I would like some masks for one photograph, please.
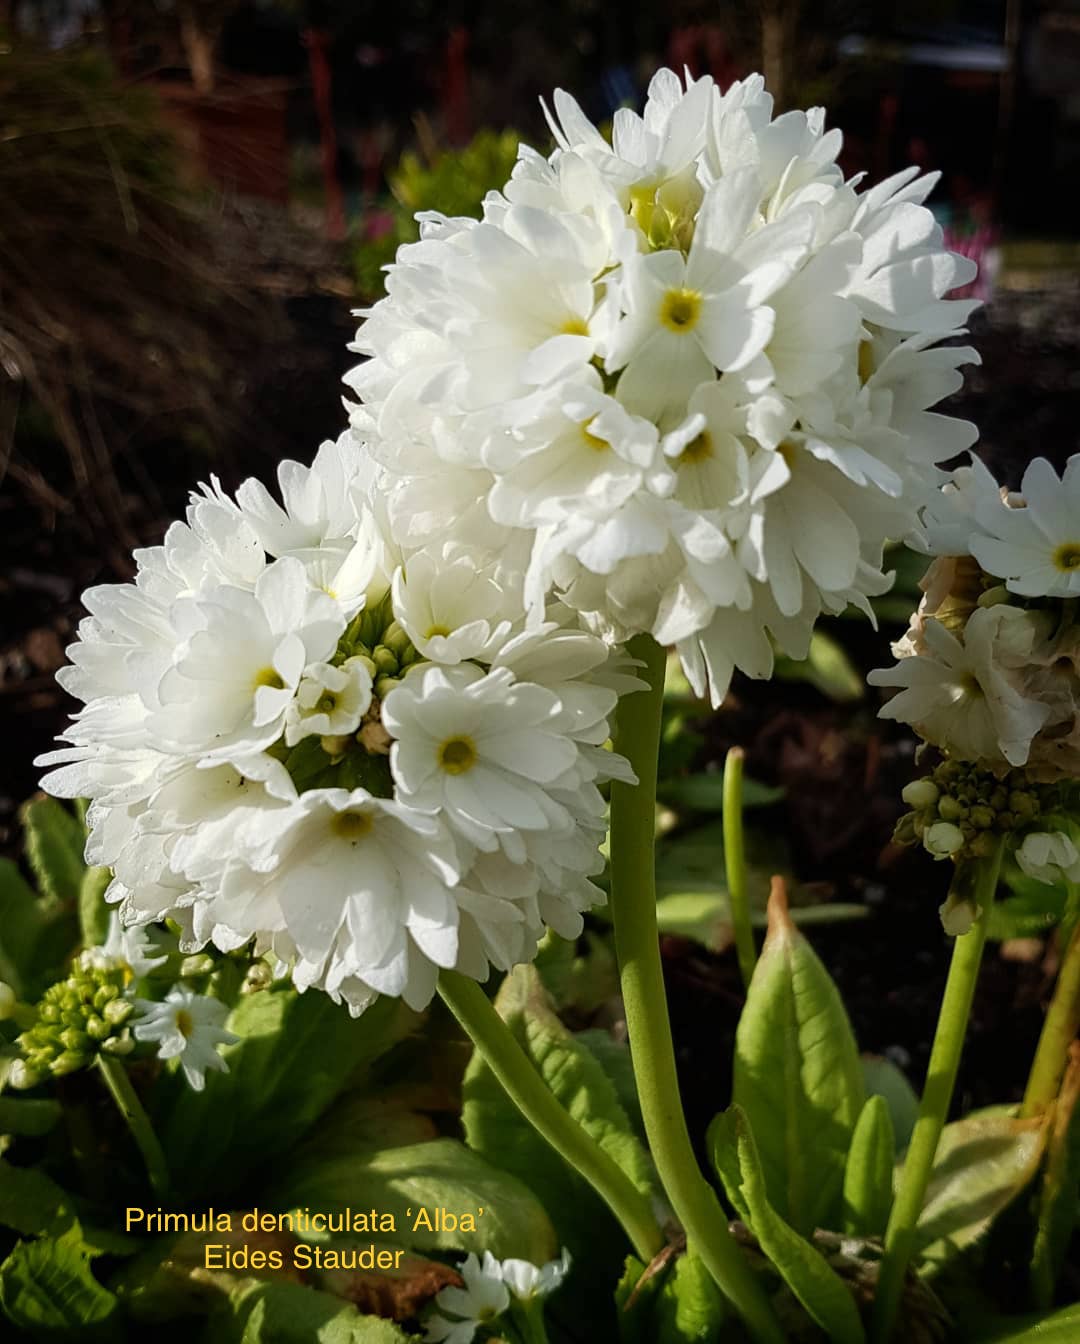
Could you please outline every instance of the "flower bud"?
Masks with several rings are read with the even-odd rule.
[[[373,652],[372,658],[378,673],[384,674],[388,676],[394,676],[400,668],[397,657],[390,649],[383,645],[378,645]]]
[[[977,606],[985,608],[1008,603],[1010,599],[1010,595],[1005,585],[996,585],[983,592],[977,600]]]
[[[320,739],[321,748],[327,755],[336,760],[345,754],[351,741],[351,736],[346,735],[323,735]]]
[[[105,1021],[111,1026],[119,1026],[128,1020],[134,1010],[134,1006],[129,1000],[117,999],[107,1004],[102,1014]]]
[[[6,1084],[14,1090],[25,1090],[37,1086],[41,1080],[40,1076],[22,1059],[14,1059],[10,1065],[6,1077]]]
[[[938,800],[938,812],[943,821],[956,821],[966,818],[968,814],[967,806],[954,797],[947,795]]]
[[[907,813],[899,818],[893,833],[892,839],[895,844],[908,845],[914,844],[918,837],[915,815],[911,813]]]
[[[924,777],[911,782],[904,787],[901,794],[902,800],[911,807],[919,809],[928,808],[934,805],[938,800],[940,792],[936,784],[929,778]]]
[[[61,1032],[59,1038],[61,1043],[67,1050],[81,1052],[87,1050],[91,1044],[91,1039],[85,1031],[74,1028],[67,1028]]]
[[[92,1014],[87,1020],[85,1026],[86,1033],[92,1040],[100,1042],[108,1037],[112,1029],[109,1023],[101,1017]]]
[[[102,1043],[101,1051],[114,1056],[124,1056],[130,1053],[134,1048],[135,1042],[126,1032],[123,1036],[111,1037]]]
[[[89,1062],[89,1057],[77,1051],[65,1050],[52,1062],[51,1071],[55,1077],[59,1077],[83,1069]]]
[[[17,996],[11,986],[4,981],[0,981],[0,1022],[13,1016],[16,1005],[18,1001]]]
[[[208,953],[197,953],[184,958],[180,966],[180,978],[187,978],[204,976],[212,973],[215,967],[214,959]]]
[[[250,965],[241,988],[241,992],[247,994],[262,991],[269,987],[273,980],[273,973],[269,965],[264,961],[257,961]]]
[[[983,803],[970,808],[969,819],[972,825],[980,830],[988,830],[994,825],[995,815],[993,809]]]
[[[924,846],[935,859],[942,859],[951,857],[965,846],[963,832],[956,826],[948,822],[939,822],[927,829],[923,839]]]

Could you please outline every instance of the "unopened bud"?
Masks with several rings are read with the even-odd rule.
[[[937,801],[941,792],[930,778],[921,778],[911,782],[904,787],[901,794],[902,800],[911,807],[920,809],[932,807]]]
[[[102,1043],[102,1051],[113,1056],[124,1056],[130,1053],[134,1048],[135,1042],[126,1032],[123,1036],[111,1037]]]
[[[395,676],[389,675],[382,675],[377,678],[374,686],[375,692],[380,699],[384,699],[391,691],[401,684],[401,679]]]
[[[134,1010],[134,1006],[129,1000],[121,999],[115,999],[107,1004],[102,1013],[104,1020],[111,1026],[120,1026],[129,1019]]]
[[[87,1020],[85,1026],[86,1034],[95,1041],[101,1041],[107,1038],[111,1032],[111,1027],[103,1018],[93,1014]]]
[[[986,608],[1010,602],[1010,595],[1005,585],[997,585],[983,592],[977,600],[976,606]]]
[[[905,813],[898,821],[894,830],[892,838],[894,843],[902,845],[911,845],[917,840],[918,836],[915,817],[912,813]]]
[[[958,821],[968,816],[968,808],[954,797],[947,795],[938,800],[938,812],[943,821]]]
[[[273,980],[273,973],[269,965],[263,961],[257,961],[250,965],[240,991],[245,994],[259,992],[267,989]]]
[[[321,748],[327,755],[336,760],[345,754],[351,741],[350,735],[323,735],[320,739]]]
[[[991,808],[982,804],[970,808],[969,819],[972,825],[980,830],[986,830],[994,826],[995,814]]]
[[[6,1077],[6,1084],[13,1089],[24,1090],[37,1086],[41,1080],[40,1075],[23,1060],[15,1058],[10,1065]]]
[[[8,983],[0,980],[0,1022],[13,1016],[18,999],[16,993]]]
[[[924,847],[936,859],[948,858],[961,850],[964,845],[964,837],[962,831],[956,826],[948,822],[939,822],[927,829],[923,838]]]
[[[180,966],[179,973],[181,978],[189,978],[203,976],[211,974],[216,966],[214,960],[208,953],[198,953],[184,958]]]
[[[84,1030],[73,1028],[67,1028],[60,1033],[59,1040],[68,1051],[85,1052],[91,1045],[91,1039]]]
[[[372,658],[378,673],[391,677],[397,673],[399,666],[398,660],[392,650],[383,645],[378,645],[373,652]]]
[[[54,1076],[60,1077],[74,1072],[86,1066],[89,1062],[88,1057],[80,1052],[72,1050],[65,1050],[52,1062],[51,1069]]]

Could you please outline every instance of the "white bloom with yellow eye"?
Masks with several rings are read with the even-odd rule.
[[[1009,507],[1003,499],[981,499],[975,515],[982,531],[971,538],[971,552],[986,571],[1006,580],[1008,590],[1027,597],[1080,597],[1080,454],[1071,456],[1060,479],[1047,459],[1037,458],[1027,466],[1021,484],[1022,507]]]
[[[178,1059],[190,1087],[197,1092],[203,1090],[207,1070],[227,1071],[227,1063],[218,1052],[220,1046],[234,1043],[240,1038],[223,1027],[229,1011],[225,1004],[214,998],[177,987],[171,990],[163,1002],[136,1000],[137,1015],[133,1031],[136,1041],[157,1043],[158,1057],[163,1060]]]

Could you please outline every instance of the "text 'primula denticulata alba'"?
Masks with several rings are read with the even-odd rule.
[[[709,78],[684,83],[666,69],[653,78],[643,115],[618,110],[610,144],[561,90],[548,117],[558,148],[546,158],[523,146],[509,183],[485,199],[482,220],[422,215],[420,242],[402,248],[387,275],[387,296],[367,312],[354,348],[367,358],[346,379],[363,402],[352,412],[352,432],[373,458],[393,540],[404,550],[467,539],[520,570],[530,621],[540,621],[553,593],[609,642],[644,632],[678,648],[693,687],[720,703],[735,666],[758,678],[771,674],[772,642],[803,657],[816,618],[883,592],[882,543],[916,531],[918,510],[942,477],[935,467],[975,441],[975,427],[929,410],[961,385],[960,366],[977,359],[970,347],[939,343],[960,333],[973,304],[946,297],[975,274],[971,261],[949,253],[924,200],[937,178],[909,169],[868,190],[836,164],[842,135],[825,129],[822,109],[772,117],[772,100],[756,75],[721,93]]]

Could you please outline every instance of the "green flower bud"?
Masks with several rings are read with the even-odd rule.
[[[964,847],[965,840],[962,831],[955,825],[943,820],[928,828],[923,838],[924,847],[936,860],[952,857]]]
[[[245,994],[253,993],[262,991],[269,987],[273,980],[273,973],[269,965],[264,961],[257,961],[250,965],[240,991]]]
[[[399,664],[396,655],[388,648],[383,645],[378,645],[373,652],[373,661],[378,672],[387,676],[393,676],[399,671]]]
[[[18,1000],[16,993],[9,984],[0,979],[0,1022],[13,1016]]]
[[[10,1064],[5,1081],[9,1087],[18,1090],[26,1090],[36,1086],[41,1082],[41,1077],[25,1060],[16,1059]]]
[[[911,813],[907,813],[899,818],[893,833],[892,839],[894,843],[902,845],[910,845],[916,842],[919,833],[915,816]]]
[[[65,1050],[51,1063],[51,1072],[56,1077],[64,1076],[77,1071],[87,1066],[90,1061],[89,1056],[77,1051]]]
[[[86,1024],[86,1034],[95,1041],[102,1041],[110,1035],[112,1029],[109,1023],[99,1016],[94,1015],[88,1018]]]
[[[995,814],[992,808],[984,804],[979,804],[972,808],[969,815],[969,819],[973,826],[981,830],[987,830],[994,826]]]
[[[977,600],[976,605],[983,608],[1009,603],[1010,595],[1005,585],[995,585],[982,593]]]
[[[940,798],[938,805],[938,812],[940,817],[947,822],[960,820],[968,815],[968,807],[953,796],[947,795]]]
[[[72,1028],[67,1028],[60,1033],[59,1038],[61,1043],[66,1049],[71,1051],[82,1052],[91,1047],[92,1043],[90,1037],[85,1031]]]
[[[121,1036],[113,1036],[103,1042],[101,1047],[103,1052],[115,1056],[124,1056],[131,1053],[135,1045],[134,1041],[127,1032]]]
[[[208,953],[198,953],[184,958],[180,966],[180,976],[184,978],[204,976],[212,973],[215,967],[214,959]]]
[[[376,694],[380,699],[384,699],[392,690],[401,684],[401,679],[397,677],[389,675],[382,675],[375,682],[374,688]]]
[[[117,999],[107,1004],[103,1012],[103,1016],[106,1022],[113,1027],[121,1025],[129,1019],[134,1010],[134,1006],[129,1000]]]
[[[926,777],[911,782],[902,790],[901,797],[910,807],[919,809],[932,807],[938,800],[941,792],[931,778]]]

